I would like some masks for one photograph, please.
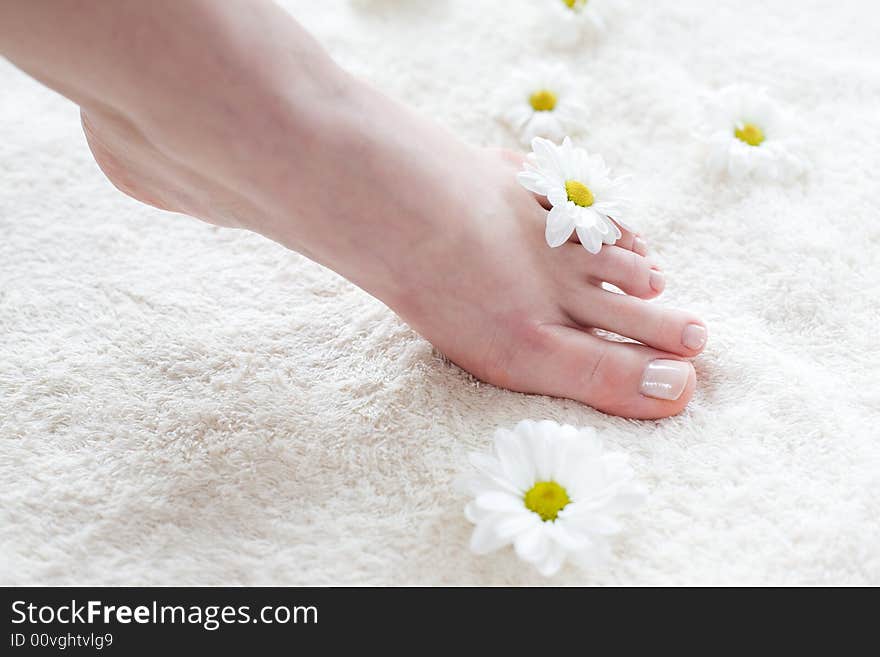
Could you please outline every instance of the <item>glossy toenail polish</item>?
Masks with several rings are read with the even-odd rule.
[[[635,237],[633,243],[633,251],[640,255],[646,256],[648,252],[647,243],[640,237]]]
[[[707,338],[707,331],[703,326],[696,324],[689,324],[683,329],[682,340],[683,347],[693,350],[699,350],[705,345]]]
[[[654,291],[659,292],[663,290],[665,286],[665,278],[663,274],[655,270],[651,270],[649,277],[649,282],[650,286]]]
[[[664,359],[660,359],[650,362],[644,372],[640,388],[641,395],[664,400],[675,400],[680,397],[688,381],[691,370],[690,364],[684,361],[680,361]]]

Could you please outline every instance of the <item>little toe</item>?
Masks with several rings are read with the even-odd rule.
[[[541,382],[544,389],[534,391],[578,400],[606,413],[637,419],[658,419],[682,412],[693,393],[697,381],[692,365],[673,354],[660,351],[642,345],[609,341],[570,327],[560,326],[543,327],[547,332],[547,347],[532,366],[533,381]]]
[[[648,303],[630,296],[592,287],[581,291],[579,300],[566,308],[574,320],[583,325],[599,328],[630,338],[664,351],[687,357],[695,356],[703,350],[707,341],[708,333],[704,323],[691,313]]]

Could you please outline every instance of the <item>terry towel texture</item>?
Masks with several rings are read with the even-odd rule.
[[[285,3],[344,66],[438,119],[471,143],[515,146],[513,137],[491,119],[493,86],[530,57],[552,57],[569,65],[593,111],[584,144],[602,153],[617,172],[632,172],[640,225],[670,278],[660,303],[694,309],[711,327],[708,351],[696,361],[699,389],[684,415],[655,423],[611,418],[577,403],[512,393],[477,382],[441,357],[378,302],[334,274],[256,235],[213,227],[143,206],[114,191],[89,157],[75,107],[2,62],[0,66],[0,580],[4,584],[534,584],[546,582],[507,550],[487,558],[468,554],[469,527],[451,483],[471,450],[488,448],[493,429],[533,417],[597,426],[611,449],[625,451],[652,494],[646,507],[629,518],[608,567],[588,574],[567,567],[553,582],[564,584],[752,583],[880,583],[880,305],[880,47],[877,3],[758,0],[627,2],[598,46],[571,53],[545,49],[535,0],[300,2]],[[788,187],[770,183],[716,184],[705,177],[694,141],[699,95],[735,81],[761,85],[806,124],[811,174]]]

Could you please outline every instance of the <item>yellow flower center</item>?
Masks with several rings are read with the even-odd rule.
[[[557,96],[552,92],[543,88],[531,94],[529,101],[532,107],[536,111],[551,111],[555,108],[557,101]]]
[[[752,123],[746,123],[740,128],[736,128],[734,132],[736,138],[751,146],[759,146],[765,139],[764,134],[760,127]]]
[[[588,0],[562,0],[567,7],[573,11],[577,11],[583,8],[587,4]]]
[[[525,507],[538,514],[546,522],[555,520],[562,509],[569,504],[570,500],[565,489],[557,483],[552,481],[537,482],[524,496]]]
[[[582,183],[574,180],[569,180],[565,182],[565,187],[567,194],[569,200],[581,207],[590,207],[594,202],[594,195],[588,187]]]

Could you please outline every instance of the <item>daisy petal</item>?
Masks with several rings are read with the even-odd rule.
[[[541,575],[548,577],[555,575],[561,568],[565,560],[566,554],[565,549],[560,546],[551,544],[548,549],[546,556],[536,564],[537,568]]]
[[[622,237],[622,233],[615,223],[610,221],[610,219],[606,218],[606,223],[607,229],[603,235],[602,240],[604,244],[614,244]]]
[[[511,430],[499,430],[495,436],[495,456],[472,457],[479,470],[464,488],[473,495],[465,509],[465,517],[475,525],[470,541],[472,550],[482,555],[512,543],[517,555],[547,576],[556,573],[569,557],[581,566],[594,567],[611,553],[608,537],[621,531],[620,514],[633,508],[644,499],[644,488],[633,479],[633,473],[625,455],[603,452],[601,441],[592,428],[579,429],[547,420],[539,422],[524,420]]]
[[[514,542],[515,551],[519,557],[525,561],[532,563],[537,563],[546,557],[550,544],[542,526],[534,526],[517,536]]]
[[[545,176],[533,171],[526,170],[520,171],[517,175],[517,180],[519,184],[531,192],[542,195],[547,195],[549,190]]]
[[[576,551],[584,549],[591,544],[589,537],[574,529],[567,528],[565,522],[554,522],[550,528],[550,535],[553,541],[566,550],[571,551]]]
[[[548,214],[545,232],[545,237],[549,246],[554,248],[562,245],[568,240],[575,227],[573,218],[565,206],[553,206]]]
[[[542,522],[538,516],[524,508],[524,512],[515,514],[506,514],[504,519],[498,521],[495,526],[496,533],[501,537],[505,537],[512,538],[536,526],[540,526]]]
[[[529,445],[535,469],[535,480],[540,481],[549,481],[552,477],[552,459],[551,452],[555,446],[553,439],[554,426],[559,427],[554,423],[546,420],[538,423],[531,423],[530,432],[526,437]]]
[[[520,511],[523,507],[522,499],[508,493],[499,491],[483,493],[475,499],[475,504],[477,508],[483,509],[488,511],[507,512],[515,512]]]
[[[564,181],[558,185],[551,187],[548,191],[546,195],[552,207],[553,206],[563,206],[568,202],[567,194],[564,188]]]
[[[496,457],[478,452],[470,452],[468,456],[469,461],[475,468],[485,475],[492,477],[500,476],[502,473],[501,465]]]
[[[558,152],[559,148],[554,143],[547,139],[537,137],[532,140],[531,147],[540,168],[545,170],[565,176],[565,169]]]
[[[486,489],[492,490],[501,489],[505,490],[513,494],[517,494],[521,491],[514,484],[507,479],[501,465],[495,457],[479,453],[470,453],[469,458],[472,465],[479,470],[483,477],[483,481],[472,479],[462,483],[471,487],[472,494],[476,495]]]
[[[577,227],[576,229],[578,237],[583,247],[592,254],[598,254],[602,245],[602,241],[593,228],[587,228]]]
[[[630,232],[638,232],[638,230],[633,222],[628,220],[624,220],[618,213],[608,218],[611,220],[621,228]]]
[[[509,432],[498,432],[495,437],[494,448],[506,477],[515,485],[520,492],[527,490],[534,482],[534,471],[528,454],[518,436]]]
[[[487,554],[503,547],[509,543],[509,539],[500,537],[489,524],[480,524],[475,527],[470,540],[470,550],[477,554]]]

